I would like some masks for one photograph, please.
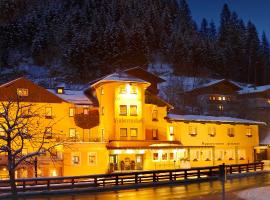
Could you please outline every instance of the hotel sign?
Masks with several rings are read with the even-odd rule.
[[[212,142],[210,143],[206,142],[202,142],[202,145],[209,146],[217,146],[221,145],[226,146],[224,145],[231,146],[238,146],[241,144],[238,142],[234,142],[236,143],[232,142],[225,143],[223,142]]]

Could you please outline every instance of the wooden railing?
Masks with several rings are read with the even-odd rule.
[[[16,179],[17,188],[19,192],[36,191],[49,191],[67,189],[78,189],[83,188],[87,189],[94,188],[100,188],[118,186],[126,186],[152,184],[164,183],[181,182],[186,182],[200,180],[218,179],[224,175],[226,170],[227,174],[243,173],[248,172],[253,172],[263,170],[263,163],[248,163],[250,164],[228,165],[224,165],[208,167],[202,167],[187,169],[163,170],[128,172],[121,173],[103,174],[82,176],[56,177],[40,178],[20,179]],[[9,180],[2,180],[0,183],[0,193],[9,193],[10,189]]]

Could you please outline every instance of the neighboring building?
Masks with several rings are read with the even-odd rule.
[[[237,116],[237,93],[241,88],[239,85],[231,81],[224,79],[220,80],[215,80],[208,83],[195,88],[184,93],[184,99],[185,105],[187,109],[187,113],[198,114],[208,115],[221,116]]]
[[[59,138],[58,132],[64,133],[62,137],[69,138],[69,142],[56,149],[55,157],[57,162],[52,164],[46,156],[38,157],[38,176],[67,176],[114,172],[115,171],[138,170],[169,169],[213,165],[224,163],[231,164],[253,162],[254,158],[254,148],[258,146],[258,126],[265,124],[260,122],[233,118],[212,117],[206,116],[172,115],[167,112],[174,108],[158,96],[157,84],[163,80],[139,67],[128,71],[110,74],[92,82],[82,91],[69,90],[62,86],[52,89],[45,89],[23,78],[17,79],[6,84],[0,86],[0,101],[7,101],[3,96],[16,96],[20,90],[26,91],[24,101],[32,103],[40,107],[40,112],[44,113],[44,124],[53,120],[58,121],[51,129],[52,137]],[[237,86],[224,80],[220,87],[228,92],[221,93],[232,102]],[[21,166],[16,177],[33,177],[33,166]],[[0,176],[5,174],[5,155],[1,155],[0,165],[4,166],[0,170]],[[220,94],[217,90],[213,90],[210,94]],[[212,88],[219,88],[219,84]],[[30,146],[28,152],[32,150]]]

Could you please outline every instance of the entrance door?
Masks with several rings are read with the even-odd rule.
[[[118,160],[118,159],[117,155],[110,155],[109,159],[110,163],[110,172],[112,172],[116,170],[118,170],[118,164],[117,166]]]
[[[267,160],[267,150],[265,149],[256,149],[255,151],[254,149],[255,161],[259,162],[263,160]]]
[[[137,154],[136,157],[136,170],[142,170],[143,168],[143,155],[139,154]]]

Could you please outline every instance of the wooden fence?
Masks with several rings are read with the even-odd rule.
[[[81,176],[59,177],[16,179],[17,188],[19,192],[36,191],[51,191],[67,189],[72,189],[103,188],[107,188],[115,186],[129,186],[136,185],[166,183],[181,182],[185,182],[208,179],[218,179],[226,174],[236,174],[249,172],[253,172],[263,170],[263,163],[251,163],[247,164],[225,165],[207,167],[202,167],[187,169],[163,170],[145,171],[129,172],[125,172],[108,174],[104,174]],[[0,194],[9,193],[10,189],[9,180],[0,180]]]

